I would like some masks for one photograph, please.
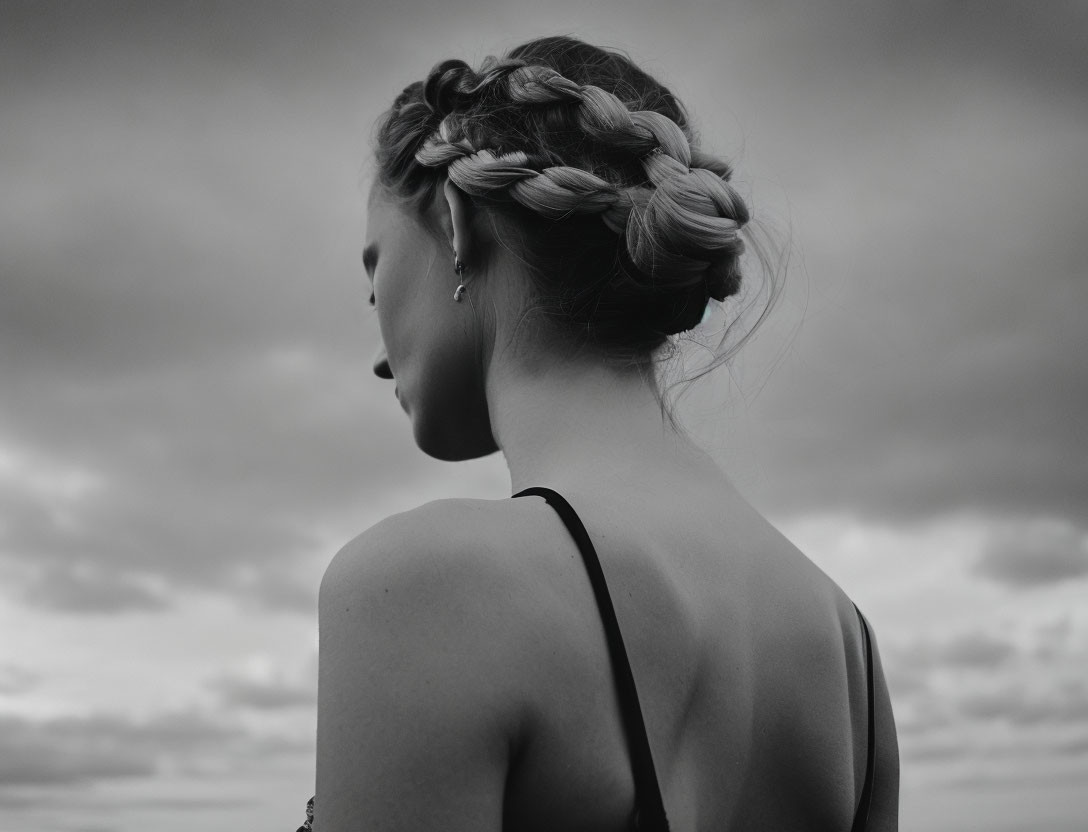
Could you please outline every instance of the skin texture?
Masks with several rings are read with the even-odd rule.
[[[452,266],[455,248],[452,239],[437,239],[421,218],[395,207],[378,188],[373,190],[369,202],[367,252],[378,252],[371,283],[384,347],[374,363],[378,375],[396,379],[398,397],[411,418],[416,442],[424,452],[439,459],[452,460],[479,457],[496,451],[483,390],[484,370],[479,354],[470,297],[458,305],[451,300],[457,281]],[[436,221],[451,229],[449,210]],[[462,259],[469,254],[465,244],[459,252]]]
[[[635,674],[672,830],[849,830],[865,770],[866,701],[863,645],[854,609],[842,591],[746,503],[712,461],[664,422],[651,388],[637,373],[612,370],[590,358],[560,359],[544,338],[514,337],[528,282],[517,260],[493,239],[458,190],[448,186],[435,203],[434,232],[377,191],[371,196],[367,244],[378,252],[372,280],[384,347],[375,360],[375,373],[393,378],[420,448],[443,459],[467,459],[500,448],[509,466],[513,493],[531,485],[550,485],[568,498],[582,517],[601,557]],[[441,500],[384,520],[348,544],[333,560],[322,583],[316,828],[320,832],[355,830],[618,830],[626,828],[634,803],[633,781],[602,629],[582,560],[556,513],[538,497],[511,500]],[[890,704],[878,663],[878,773],[869,830],[897,829],[898,758]],[[454,303],[453,249],[466,261],[469,303]]]

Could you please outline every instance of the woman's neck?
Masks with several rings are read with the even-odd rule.
[[[534,485],[548,485],[610,483],[648,467],[691,466],[721,472],[705,453],[670,425],[649,381],[635,372],[622,373],[601,363],[583,362],[556,364],[545,370],[527,373],[523,367],[492,366],[487,385],[490,420],[496,442],[507,460],[513,492]]]

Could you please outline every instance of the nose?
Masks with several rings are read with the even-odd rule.
[[[388,361],[386,352],[384,345],[380,345],[375,355],[373,363],[373,372],[378,377],[387,380],[392,380],[393,376]]]

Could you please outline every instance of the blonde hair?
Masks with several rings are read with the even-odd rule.
[[[682,105],[670,91],[621,54],[566,37],[533,40],[500,59],[488,58],[477,72],[459,59],[437,64],[425,80],[407,87],[380,123],[376,145],[380,183],[423,210],[445,175],[479,207],[518,224],[526,261],[532,268],[540,311],[568,332],[607,352],[640,363],[675,334],[698,326],[710,299],[723,300],[740,290],[741,230],[749,220],[747,205],[730,183],[731,166],[699,149]]]

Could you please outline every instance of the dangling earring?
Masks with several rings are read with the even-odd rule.
[[[455,290],[453,297],[455,302],[461,302],[463,294],[467,290],[463,280],[463,274],[465,270],[465,265],[455,254],[454,259],[454,270],[457,275],[459,280],[459,284]]]

